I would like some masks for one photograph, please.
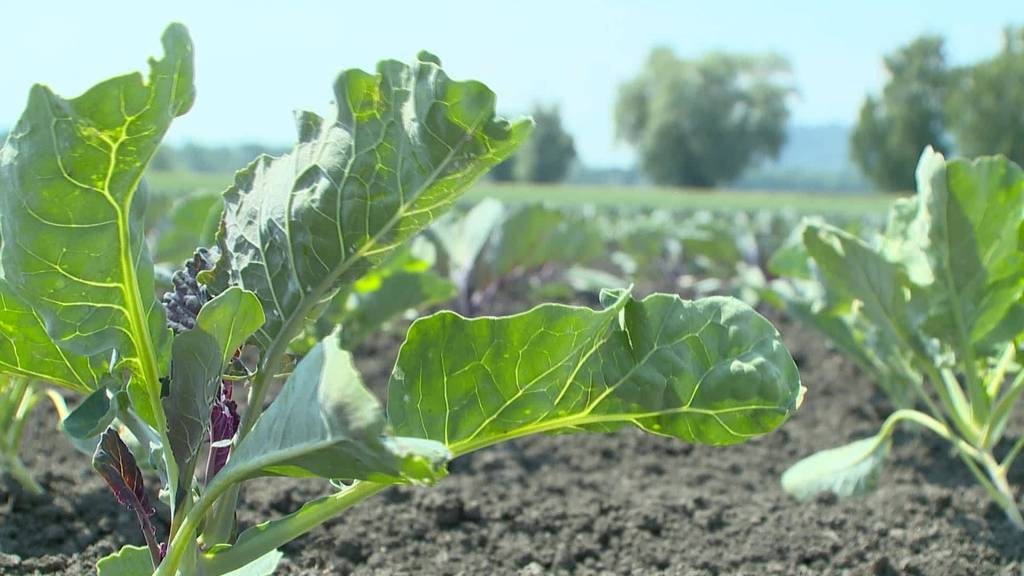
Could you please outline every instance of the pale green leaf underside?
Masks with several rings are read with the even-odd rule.
[[[452,82],[429,54],[410,65],[394,61],[381,62],[376,75],[357,70],[344,71],[334,84],[336,107],[326,119],[307,112],[298,116],[299,141],[291,153],[279,158],[262,157],[237,175],[235,184],[226,192],[223,243],[231,258],[223,259],[218,281],[225,282],[224,266],[230,261],[230,280],[258,294],[268,319],[256,338],[266,347],[290,321],[289,337],[298,330],[306,312],[335,289],[354,280],[449,207],[475,179],[509,155],[530,131],[529,121],[511,124],[494,116],[495,95],[479,82]]]
[[[4,235],[3,268],[14,289],[45,319],[48,332],[62,349],[85,356],[107,355],[116,348],[122,360],[133,369],[151,395],[159,391],[158,377],[167,358],[169,339],[162,308],[155,297],[152,267],[142,230],[147,195],[140,185],[144,170],[174,118],[186,112],[193,100],[192,45],[184,28],[173,24],[163,36],[164,59],[152,60],[148,82],[138,73],[105,80],[78,97],[67,101],[40,84],[32,88],[27,106],[0,157],[0,197]]]
[[[687,301],[668,295],[655,295],[638,302],[625,294],[603,311],[549,304],[511,317],[467,319],[446,311],[417,321],[410,330],[389,385],[389,419],[397,434],[422,437],[444,443],[457,455],[507,439],[537,432],[580,430],[608,431],[630,424],[654,433],[673,436],[687,441],[712,444],[734,444],[775,429],[798,407],[802,392],[796,367],[773,326],[749,307],[729,297]]]
[[[800,500],[806,500],[821,492],[832,492],[841,497],[863,495],[875,489],[891,444],[891,438],[887,435],[883,437],[875,436],[862,439],[840,447],[824,450],[797,462],[784,473],[781,480],[783,488],[790,494]]]
[[[254,560],[254,561],[242,567],[223,574],[222,576],[272,576],[284,555],[280,551],[275,549]]]
[[[85,393],[98,387],[102,375],[106,370],[106,360],[100,356],[83,357],[64,350],[55,345],[47,333],[42,319],[32,308],[13,292],[4,280],[0,280],[0,371],[18,374],[55,384]]]
[[[153,573],[153,561],[148,548],[136,546],[124,546],[118,551],[97,561],[97,576],[144,576]]]
[[[329,478],[355,478],[386,482],[407,481],[430,481],[443,474],[442,466],[448,455],[443,446],[417,439],[394,438],[388,434],[383,412],[377,399],[364,387],[348,353],[340,348],[337,333],[315,346],[298,364],[271,405],[232,453],[228,464],[217,476],[218,481],[231,482],[259,475],[314,476]]]

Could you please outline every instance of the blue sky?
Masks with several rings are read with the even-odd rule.
[[[453,77],[482,79],[499,94],[499,109],[510,116],[525,113],[535,101],[559,104],[583,162],[595,165],[628,165],[633,157],[627,148],[614,142],[612,115],[617,86],[637,71],[653,45],[668,45],[686,57],[712,50],[747,52],[774,51],[790,58],[799,95],[791,102],[794,121],[802,124],[853,123],[865,92],[879,90],[885,79],[880,56],[924,32],[944,34],[953,64],[968,63],[998,51],[1002,27],[1009,23],[1024,24],[1024,4],[1021,0],[953,1],[868,0],[839,2],[821,0],[727,1],[560,0],[495,2],[486,0],[283,2],[253,3],[181,0],[173,2],[41,2],[9,2],[0,9],[5,24],[0,35],[8,48],[0,63],[0,127],[14,124],[32,82],[40,81],[71,97],[104,77],[144,68],[146,56],[159,52],[159,34],[170,20],[188,24],[196,44],[198,100],[191,113],[173,126],[170,141],[288,143],[293,135],[291,110],[305,108],[323,112],[329,104],[331,83],[338,70],[351,67],[371,69],[379,58],[411,59],[420,48],[438,54]]]

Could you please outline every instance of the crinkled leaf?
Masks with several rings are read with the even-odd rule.
[[[118,551],[99,560],[96,567],[98,576],[144,576],[152,573],[154,569],[152,559],[149,551],[146,547],[132,546],[123,547]]]
[[[217,481],[230,482],[261,475],[311,476],[366,479],[385,482],[408,481],[429,482],[443,474],[442,466],[448,455],[443,446],[414,438],[404,439],[390,436],[380,404],[370,391],[364,387],[348,353],[341,349],[335,333],[314,347],[298,364],[271,405],[260,417],[252,430],[235,448],[227,465],[217,477]]]
[[[537,432],[580,430],[609,431],[627,425],[693,442],[713,444],[734,444],[775,429],[798,407],[802,393],[797,370],[773,326],[747,306],[729,297],[687,301],[668,295],[653,295],[639,302],[623,292],[603,310],[548,304],[512,317],[467,319],[445,311],[415,322],[400,353],[389,387],[389,418],[397,433],[440,441],[457,455],[510,438]]]
[[[790,494],[800,500],[806,500],[821,492],[832,492],[841,497],[862,495],[873,490],[876,486],[891,445],[891,438],[887,435],[883,437],[874,436],[862,439],[840,447],[824,450],[797,462],[784,473],[781,480],[783,488]]]
[[[41,84],[32,87],[27,106],[0,157],[0,199],[4,237],[3,266],[8,282],[45,321],[49,335],[65,350],[79,355],[108,357],[112,348],[139,379],[131,386],[141,414],[153,423],[151,404],[158,396],[170,343],[163,310],[155,298],[153,270],[144,236],[145,189],[140,185],[145,169],[174,118],[187,112],[194,98],[191,42],[183,25],[171,25],[163,35],[164,59],[151,61],[148,82],[138,73],[105,80],[75,99],[65,100]]]
[[[256,338],[264,346],[275,340],[288,322],[287,338],[294,336],[308,312],[337,288],[351,283],[449,207],[479,176],[511,154],[531,129],[529,120],[511,124],[494,116],[495,95],[478,81],[454,82],[441,69],[435,56],[424,53],[411,65],[389,60],[379,64],[375,75],[355,69],[341,73],[334,86],[336,107],[326,119],[305,111],[297,117],[299,140],[292,152],[278,158],[262,157],[237,175],[234,185],[225,193],[224,233],[221,241],[230,257],[221,259],[215,284],[222,285],[229,279],[259,295],[268,319]]]
[[[239,346],[263,324],[264,318],[259,301],[253,293],[233,286],[205,304],[198,315],[195,328],[181,334],[174,339],[172,350],[171,381],[169,393],[163,402],[168,424],[168,435],[172,451],[183,473],[189,468],[186,464],[194,460],[200,448],[208,437],[211,411],[225,368]],[[182,489],[188,488],[192,478],[181,478]]]
[[[88,357],[78,355],[62,349],[56,345],[47,333],[43,320],[25,301],[12,290],[5,280],[0,279],[0,371],[18,374],[42,380],[85,393],[98,387],[102,376],[106,371],[106,359],[99,355]]]

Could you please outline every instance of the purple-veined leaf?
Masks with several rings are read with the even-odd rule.
[[[159,547],[156,541],[155,529],[151,520],[156,510],[151,504],[145,490],[144,479],[134,457],[114,428],[110,427],[102,435],[93,458],[93,466],[105,480],[120,504],[132,510],[137,516],[155,565],[159,563],[160,557]]]

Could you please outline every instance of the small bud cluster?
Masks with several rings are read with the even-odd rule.
[[[197,281],[198,274],[203,271],[212,269],[219,257],[219,251],[215,248],[210,249],[199,248],[195,253],[192,259],[185,263],[185,268],[176,271],[172,276],[173,290],[163,295],[162,303],[165,308],[168,326],[177,334],[194,328],[197,316],[202,307],[210,298],[207,288]]]

